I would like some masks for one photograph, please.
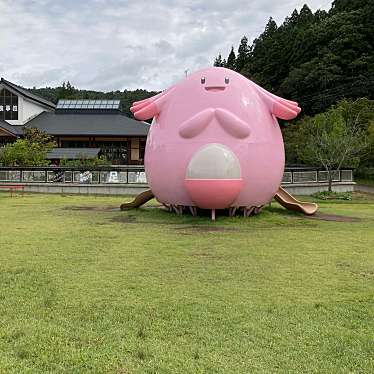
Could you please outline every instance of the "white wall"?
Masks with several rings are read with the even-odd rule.
[[[50,109],[39,104],[31,101],[23,97],[18,95],[18,120],[7,120],[10,124],[15,125],[22,125],[26,123],[36,116],[43,112],[44,111],[50,111]]]
[[[50,109],[49,109],[44,106],[40,105],[25,98],[23,98],[22,115],[23,120],[23,124],[27,123],[30,120],[39,114],[44,111],[50,111]]]
[[[44,111],[51,111],[49,108],[23,97],[7,87],[4,87],[18,96],[18,120],[8,120],[6,121],[12,125],[23,125],[33,118],[39,114]],[[0,85],[0,89],[4,86]]]

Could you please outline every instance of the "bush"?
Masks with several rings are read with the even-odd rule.
[[[358,179],[365,179],[374,181],[374,167],[363,167],[365,166],[358,168],[355,173],[355,177]]]
[[[318,192],[312,195],[315,198],[322,200],[352,200],[352,195],[350,192],[346,192],[342,193],[330,191],[324,191],[322,192]]]
[[[56,145],[51,136],[38,129],[29,127],[24,129],[24,139],[19,139],[13,143],[5,145],[0,151],[0,165],[5,166],[46,166],[51,163],[46,158],[47,153]]]
[[[46,160],[46,156],[47,150],[41,147],[40,147],[38,143],[32,143],[25,139],[19,139],[15,142],[10,144],[5,145],[0,151],[0,165],[5,166],[47,166],[50,162]]]
[[[80,157],[79,158],[75,160],[71,160],[63,159],[60,161],[60,166],[69,167],[81,167],[83,166],[88,168],[102,166],[110,166],[111,162],[103,155],[99,157],[87,159],[84,155],[80,155]]]

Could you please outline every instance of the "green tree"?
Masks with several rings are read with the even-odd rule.
[[[303,145],[298,148],[299,156],[303,161],[310,164],[323,166],[328,174],[328,189],[332,192],[332,170],[340,170],[342,166],[349,167],[354,167],[358,166],[360,159],[365,153],[368,147],[366,135],[359,116],[346,116],[344,105],[333,107],[325,113],[319,114],[313,117],[305,117],[300,124],[300,137],[303,141]]]
[[[214,62],[214,66],[217,67],[224,67],[224,63],[222,59],[221,53],[219,53],[219,54],[216,58]]]
[[[242,59],[239,49],[235,67],[237,71],[277,94],[300,102],[304,114],[311,115],[323,112],[343,98],[355,99],[362,97],[374,98],[374,2],[370,0],[335,0],[329,12],[319,10],[314,13],[305,4],[300,11],[294,10],[290,16],[278,27],[274,20],[270,18],[262,34],[257,37],[249,47],[250,51],[249,58]],[[238,48],[242,49],[243,38]]]
[[[233,70],[235,70],[236,66],[236,58],[234,50],[234,47],[232,46],[231,50],[227,59],[227,61],[225,65],[226,68]]]
[[[35,128],[25,128],[24,139],[18,139],[16,142],[8,144],[0,150],[0,164],[4,166],[45,166],[49,164],[49,161],[45,159],[48,152],[56,145],[52,137],[45,133]]]
[[[240,43],[236,60],[236,64],[235,67],[237,72],[241,72],[245,66],[249,62],[250,56],[250,48],[248,45],[248,40],[246,36],[243,36]]]
[[[51,149],[56,146],[53,136],[50,135],[43,131],[33,127],[25,127],[23,133],[24,139],[28,141],[31,144],[39,145],[38,146],[41,150],[45,150],[49,151]]]

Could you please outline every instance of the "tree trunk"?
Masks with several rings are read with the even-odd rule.
[[[332,192],[332,175],[331,170],[328,170],[328,192]]]

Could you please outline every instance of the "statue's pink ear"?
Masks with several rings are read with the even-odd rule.
[[[130,109],[136,119],[141,120],[147,120],[152,118],[159,114],[168,97],[172,90],[172,87],[152,97],[139,101],[133,103]]]
[[[301,108],[299,107],[297,102],[292,101],[284,99],[273,94],[272,94],[256,84],[251,82],[253,86],[259,94],[268,107],[271,113],[275,115],[278,118],[285,120],[290,120],[296,118],[299,113],[301,112]]]

